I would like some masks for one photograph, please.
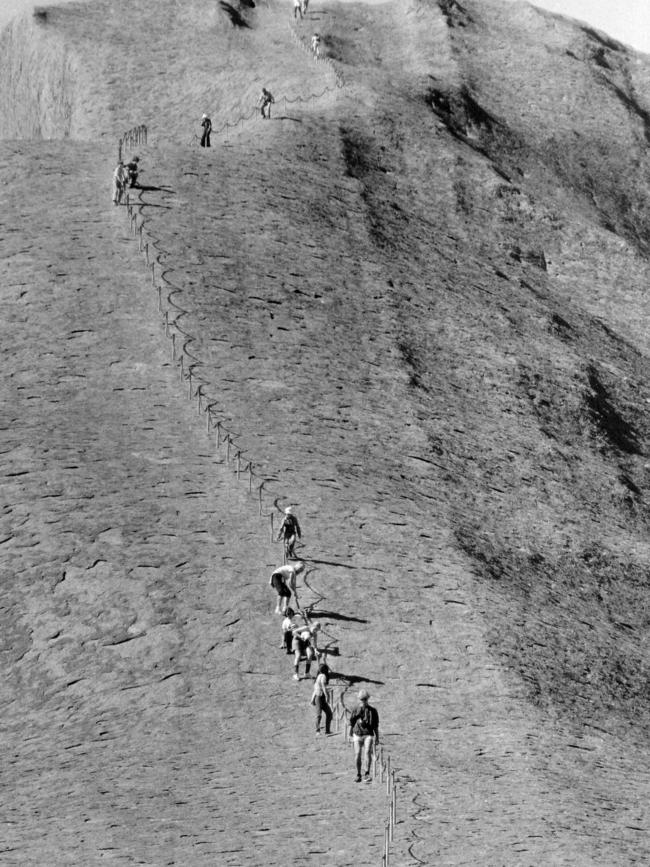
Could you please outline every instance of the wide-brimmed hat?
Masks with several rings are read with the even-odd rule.
[[[358,694],[358,698],[363,701],[364,700],[368,700],[370,696],[368,691],[366,689],[362,689]]]

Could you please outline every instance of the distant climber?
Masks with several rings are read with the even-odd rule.
[[[311,42],[311,49],[315,56],[318,58],[320,54],[320,43],[321,41],[319,33],[315,33],[312,37]]]
[[[201,124],[203,131],[200,143],[201,147],[210,147],[210,136],[212,129],[212,125],[211,120],[205,112],[202,116]]]
[[[283,640],[281,648],[285,650],[287,654],[292,654],[293,631],[297,628],[299,624],[297,620],[297,616],[293,608],[288,607],[285,613],[285,617],[282,622],[281,626],[283,635]]]
[[[134,156],[131,161],[127,164],[126,168],[128,173],[129,185],[130,188],[136,187],[138,178],[139,170],[139,156]]]
[[[302,0],[294,0],[294,20],[298,19],[302,20],[303,16],[302,5]]]
[[[284,547],[285,559],[295,559],[295,553],[294,551],[297,540],[301,538],[301,528],[291,506],[284,509],[284,517],[280,526],[277,537],[277,541],[284,540]]]
[[[259,100],[259,104],[261,111],[261,117],[271,119],[271,106],[275,101],[273,96],[266,88],[262,88],[262,92]],[[268,114],[266,112],[268,106]]]
[[[115,205],[119,205],[125,192],[128,179],[128,172],[121,159],[113,173],[112,200]]]
[[[356,767],[357,771],[356,782],[361,782],[361,770],[363,761],[366,781],[370,781],[370,770],[373,747],[379,743],[379,716],[377,710],[368,703],[369,697],[368,690],[362,689],[358,695],[360,704],[352,713],[349,719],[350,732],[353,742]]]
[[[309,0],[302,0],[301,5],[301,12],[304,17],[307,13],[309,2]]]

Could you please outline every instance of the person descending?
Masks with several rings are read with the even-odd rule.
[[[363,689],[358,694],[360,704],[352,713],[349,719],[350,735],[353,740],[355,760],[357,772],[356,782],[361,782],[362,757],[364,761],[365,780],[370,781],[370,769],[373,746],[377,745],[379,741],[379,715],[375,708],[368,704],[369,694],[367,690]]]
[[[129,183],[129,187],[133,188],[137,186],[137,182],[139,170],[139,156],[134,156],[130,162],[126,166],[128,174]]]
[[[128,179],[128,173],[124,163],[120,160],[113,173],[112,180],[112,200],[115,205],[119,205],[125,192]]]
[[[320,734],[321,717],[325,715],[325,733],[330,735],[330,730],[333,713],[328,700],[327,687],[329,682],[330,670],[328,664],[320,663],[310,703],[316,707],[316,735]]]
[[[301,530],[300,525],[296,517],[293,513],[293,508],[290,506],[284,509],[284,516],[278,531],[277,541],[284,540],[284,547],[285,559],[295,559],[295,553],[294,551],[297,540],[301,538]]]
[[[266,88],[262,88],[262,92],[260,96],[259,103],[262,118],[271,118],[271,106],[275,101],[273,95]],[[268,112],[266,111],[268,106]]]
[[[294,20],[298,19],[302,20],[303,16],[302,8],[302,0],[294,0]]]
[[[212,129],[212,125],[211,120],[205,112],[202,116],[201,124],[203,131],[200,143],[201,147],[210,147],[210,134]]]
[[[311,49],[315,56],[318,58],[320,54],[320,36],[317,32],[312,36],[311,43]]]

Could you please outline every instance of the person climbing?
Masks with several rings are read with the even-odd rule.
[[[201,124],[203,131],[200,143],[201,147],[210,147],[210,134],[212,129],[212,125],[211,120],[205,112],[202,116]]]
[[[282,622],[281,626],[283,634],[283,640],[281,645],[281,649],[285,649],[287,654],[292,654],[293,652],[292,646],[294,629],[298,628],[297,616],[293,608],[288,607],[285,613],[285,617]]]
[[[309,2],[309,0],[301,0],[301,12],[303,17],[306,16],[308,8]]]
[[[303,17],[302,4],[302,0],[294,0],[294,21],[299,17],[301,21]]]
[[[278,531],[277,541],[284,540],[284,551],[285,559],[295,559],[295,555],[294,551],[297,540],[301,538],[301,529],[298,521],[296,517],[293,513],[293,508],[291,506],[284,508],[284,516]]]
[[[132,188],[137,186],[137,182],[139,170],[139,156],[134,156],[131,161],[127,164],[126,168],[128,173],[129,187]]]
[[[297,576],[303,572],[305,567],[303,562],[298,562],[294,564],[287,564],[277,567],[273,572],[269,582],[274,588],[278,594],[278,606],[275,613],[284,613],[287,607],[292,594],[296,601],[296,605],[298,605],[297,583]]]
[[[329,682],[330,670],[328,664],[320,663],[310,703],[316,707],[316,734],[319,735],[322,716],[325,715],[325,733],[330,735],[330,730],[333,713],[328,700],[327,687]]]
[[[361,776],[362,758],[364,763],[365,772],[364,776],[366,781],[370,781],[370,769],[373,746],[377,745],[379,741],[379,716],[377,710],[368,703],[370,697],[367,690],[363,689],[358,694],[360,704],[352,713],[349,720],[350,734],[353,740],[355,760],[357,772],[356,782],[361,782]]]
[[[128,178],[128,173],[124,163],[120,160],[113,173],[112,200],[115,205],[119,205],[125,192]]]
[[[315,56],[318,58],[320,54],[320,36],[317,32],[312,36],[311,43],[311,49]]]
[[[305,659],[305,677],[308,678],[310,674],[311,662],[320,655],[317,646],[317,634],[320,629],[320,624],[316,623],[310,626],[300,626],[294,629],[292,647],[294,654],[294,671],[293,680],[300,680],[299,671],[300,662]]]
[[[262,92],[259,101],[262,117],[270,119],[271,117],[271,106],[275,101],[273,95],[266,88],[262,88]],[[268,113],[265,112],[268,106]]]

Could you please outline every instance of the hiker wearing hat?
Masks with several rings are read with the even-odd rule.
[[[200,143],[201,147],[210,147],[210,134],[212,129],[212,125],[211,120],[205,112],[202,116],[201,124],[203,131]]]
[[[277,541],[284,540],[284,547],[285,559],[295,559],[294,548],[297,540],[301,538],[301,528],[291,506],[284,509],[284,516],[277,535]]]
[[[112,180],[112,200],[115,205],[119,205],[121,203],[122,197],[125,191],[128,178],[128,172],[122,161],[120,160],[113,173]]]
[[[131,161],[126,166],[128,173],[129,182],[129,186],[132,188],[137,186],[137,182],[139,169],[139,156],[134,156]]]
[[[365,772],[364,777],[365,781],[370,781],[370,769],[373,745],[377,745],[379,741],[379,716],[377,710],[368,703],[370,695],[366,689],[362,689],[358,695],[360,703],[350,716],[350,735],[353,741],[357,774],[355,782],[361,782],[362,758],[364,764]]]
[[[271,575],[269,583],[276,591],[278,595],[278,601],[276,607],[275,613],[285,613],[292,594],[295,596],[297,605],[297,576],[304,571],[304,563],[298,562],[294,564],[286,564],[275,569]]]

